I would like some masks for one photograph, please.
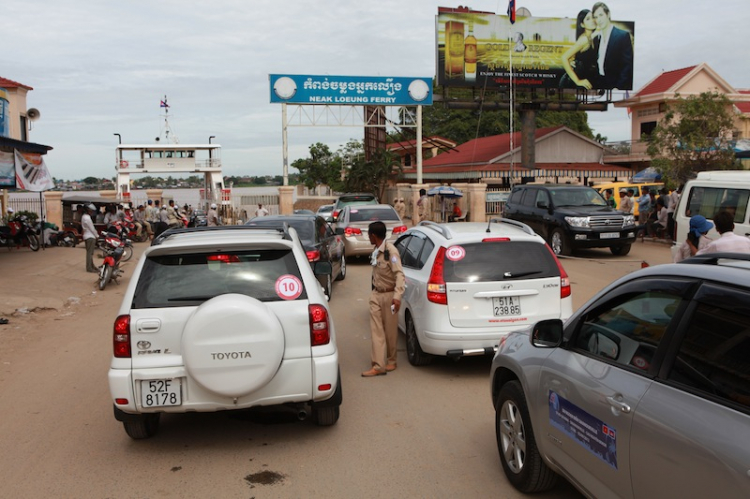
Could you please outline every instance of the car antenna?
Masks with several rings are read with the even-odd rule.
[[[488,222],[488,227],[487,225],[486,233],[491,233],[490,226],[493,220],[491,217]]]

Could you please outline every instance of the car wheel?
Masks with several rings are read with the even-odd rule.
[[[27,239],[29,246],[32,251],[37,251],[40,249],[40,245],[39,240],[35,234],[27,234]]]
[[[346,275],[346,258],[344,253],[342,253],[340,263],[340,270],[339,274],[336,279],[337,281],[341,281],[345,279]]]
[[[422,366],[430,364],[433,360],[433,356],[424,352],[422,350],[417,337],[415,325],[413,320],[409,314],[406,315],[406,338],[407,356],[410,364],[416,366]]]
[[[159,425],[160,414],[143,414],[136,418],[134,417],[128,418],[132,420],[122,422],[126,432],[132,439],[143,439],[152,437],[157,433]]]
[[[496,436],[498,449],[504,472],[509,481],[520,491],[526,493],[542,492],[554,486],[558,476],[544,462],[537,448],[525,398],[521,384],[517,381],[510,381],[503,386],[498,396],[496,408]]]
[[[555,255],[569,255],[571,252],[571,248],[566,236],[562,230],[558,228],[553,231],[550,237],[549,244]]]
[[[332,278],[331,274],[327,274],[326,277],[326,282],[324,288],[325,295],[327,296],[329,300],[330,300],[332,293]]]
[[[630,251],[631,250],[631,246],[630,244],[626,244],[624,245],[614,246],[610,247],[610,250],[613,255],[618,256],[623,256],[627,255]]]
[[[340,413],[340,406],[333,406],[331,407],[318,407],[312,409],[312,413],[313,421],[319,426],[332,426],[338,421]]]

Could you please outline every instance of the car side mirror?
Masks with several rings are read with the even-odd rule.
[[[558,347],[562,344],[563,338],[563,322],[558,319],[552,319],[550,320],[540,321],[534,325],[531,334],[531,342],[535,347],[544,348],[553,348]]]
[[[332,274],[332,264],[327,261],[319,261],[314,264],[313,271],[315,275],[328,275]]]
[[[536,204],[537,208],[544,209],[548,209],[549,207],[547,202],[545,201],[538,201]]]

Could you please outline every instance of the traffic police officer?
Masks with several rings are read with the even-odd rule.
[[[373,266],[372,283],[372,290],[369,302],[372,344],[371,359],[372,368],[362,373],[362,377],[371,377],[385,374],[396,369],[397,365],[397,317],[405,287],[405,279],[398,251],[392,243],[386,241],[386,226],[382,221],[370,223],[368,230],[370,242],[376,247],[370,260]]]

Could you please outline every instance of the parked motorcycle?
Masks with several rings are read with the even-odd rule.
[[[106,236],[113,236],[119,238],[124,248],[124,253],[122,259],[124,261],[128,261],[132,258],[133,252],[132,240],[127,237],[128,231],[126,226],[121,222],[116,222],[109,225],[106,232],[101,232],[100,236],[97,238],[96,247],[101,251],[103,256],[106,256],[108,246],[106,242]]]
[[[25,215],[20,215],[12,219],[6,227],[0,227],[0,246],[15,247],[27,246],[33,251],[38,251],[40,247],[39,239],[35,230]]]
[[[120,268],[119,265],[123,258],[126,246],[120,238],[115,234],[102,231],[101,235],[104,240],[104,247],[105,255],[104,260],[99,269],[99,281],[98,286],[100,290],[104,290],[109,281],[113,281],[119,284],[118,280],[123,272]]]

